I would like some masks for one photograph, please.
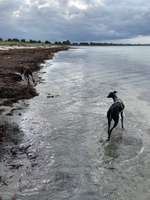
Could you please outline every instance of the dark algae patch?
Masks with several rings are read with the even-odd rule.
[[[45,60],[54,58],[53,57],[55,52],[63,50],[67,50],[67,47],[61,47],[41,48],[30,48],[18,49],[0,50],[0,97],[1,99],[8,98],[6,99],[8,100],[4,101],[4,105],[8,105],[21,99],[28,99],[38,95],[33,85],[30,85],[30,87],[27,87],[27,83],[24,81],[22,81],[22,77],[21,77],[20,73],[22,69],[27,67],[31,69],[32,72],[38,71],[41,67],[40,64],[45,62]]]

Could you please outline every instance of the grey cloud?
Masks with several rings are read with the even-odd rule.
[[[91,41],[89,40],[97,41],[132,38],[141,35],[145,36],[150,34],[150,27],[148,26],[150,19],[150,2],[142,0],[132,0],[132,2],[128,0],[124,1],[116,0],[73,0],[75,1],[67,0],[35,0],[37,1],[29,0],[20,1],[18,0],[13,0],[2,1],[0,0],[0,17],[1,37],[12,37],[40,39],[57,40],[62,40],[69,39],[73,41]]]

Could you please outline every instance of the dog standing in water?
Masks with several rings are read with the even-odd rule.
[[[122,100],[118,98],[116,94],[118,92],[116,91],[112,91],[114,92],[110,92],[107,97],[108,98],[112,98],[114,102],[110,107],[107,113],[108,125],[108,137],[107,141],[111,140],[110,139],[111,133],[113,129],[117,126],[119,119],[119,113],[121,116],[121,122],[122,128],[124,128],[123,121],[123,111],[125,107],[125,106]],[[110,128],[112,119],[114,120],[114,124],[112,128]]]
[[[22,67],[21,72],[21,76],[22,74],[27,81],[29,87],[30,83],[30,78],[34,84],[35,82],[35,80],[34,80],[32,72],[30,68],[28,67]]]

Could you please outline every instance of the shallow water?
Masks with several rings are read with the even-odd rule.
[[[36,154],[36,159],[28,159],[23,155],[17,155],[16,159],[21,159],[23,166],[17,170],[11,171],[3,171],[11,176],[9,186],[1,186],[0,191],[5,199],[9,198],[13,192],[17,194],[18,199],[25,200],[34,200],[38,199],[43,200],[105,200],[148,200],[150,197],[150,141],[150,105],[149,101],[150,77],[150,47],[87,47],[85,48],[75,48],[68,51],[60,52],[55,55],[54,59],[46,62],[45,67],[41,70],[41,74],[43,81],[37,88],[39,96],[31,100],[24,102],[29,105],[26,106],[22,115],[17,118],[18,122],[21,129],[24,133],[23,143],[31,144],[31,156]],[[112,90],[118,90],[118,96],[124,100],[126,106],[125,111],[125,130],[120,129],[120,123],[112,134],[112,138],[109,143],[105,142],[107,135],[107,124],[106,113],[112,101],[105,96]],[[49,97],[51,93],[55,98]]]

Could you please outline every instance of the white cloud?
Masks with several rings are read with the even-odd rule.
[[[78,0],[70,0],[68,4],[69,4],[69,7],[74,7],[81,10],[85,10],[88,9],[89,5],[88,7],[88,4],[82,1]]]
[[[76,0],[72,0],[68,1],[69,8],[70,7],[74,7],[80,10],[85,10],[90,9],[94,7],[98,6],[102,5],[100,6],[104,5],[102,0],[96,0],[90,1]]]

